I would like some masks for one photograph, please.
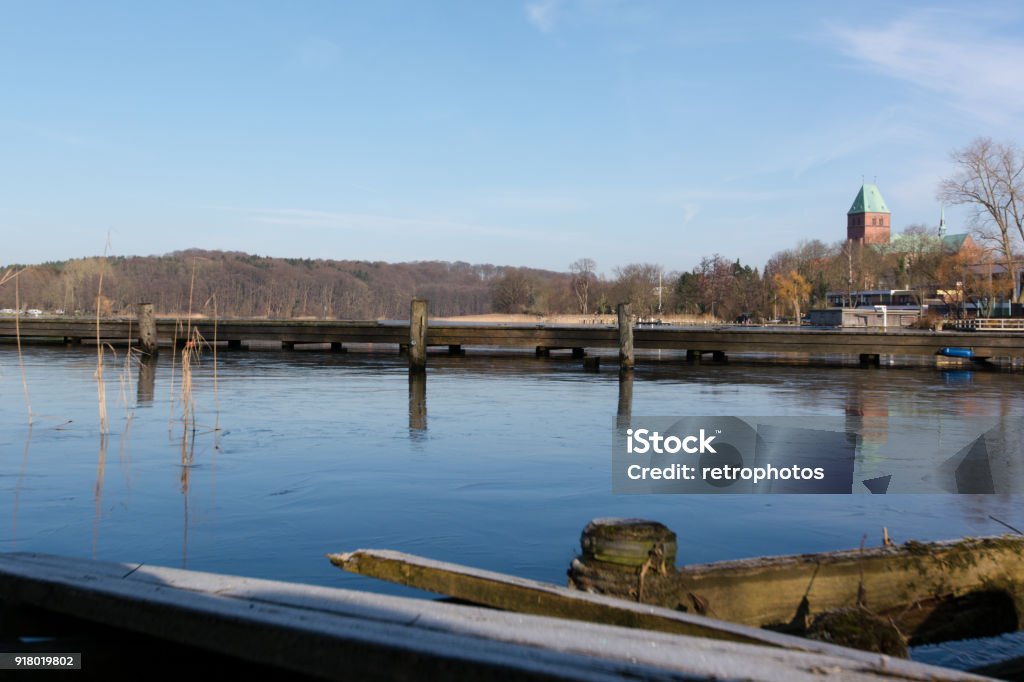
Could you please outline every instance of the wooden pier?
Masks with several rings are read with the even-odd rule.
[[[706,326],[645,326],[530,324],[430,322],[415,307],[416,325],[405,321],[313,321],[246,319],[184,321],[165,318],[155,319],[157,341],[164,345],[184,341],[188,329],[197,330],[208,343],[218,342],[236,350],[248,342],[275,343],[290,349],[306,344],[329,344],[333,351],[343,351],[349,345],[411,349],[410,362],[418,368],[426,360],[419,354],[427,348],[442,348],[457,355],[474,348],[532,348],[539,357],[556,350],[568,350],[584,360],[587,350],[617,350],[624,368],[633,365],[633,349],[684,352],[691,362],[706,358],[724,362],[730,354],[755,353],[789,353],[855,356],[864,364],[877,365],[881,356],[934,356],[941,348],[956,347],[970,348],[975,358],[1003,359],[1024,358],[1024,332],[968,331],[814,329],[790,327]],[[142,329],[138,318],[120,318],[97,320],[69,318],[22,318],[17,330],[14,318],[0,318],[0,338],[14,338],[19,332],[23,343],[41,340],[63,341],[69,344],[100,341],[153,345],[152,335]],[[416,346],[418,335],[422,335],[421,347]]]

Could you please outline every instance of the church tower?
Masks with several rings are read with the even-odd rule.
[[[890,213],[876,185],[872,184],[863,184],[848,212],[847,229],[847,240],[858,241],[865,244],[887,244],[890,240]]]

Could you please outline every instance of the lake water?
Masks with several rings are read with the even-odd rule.
[[[192,374],[197,433],[184,445],[179,375],[167,350],[159,357],[152,386],[138,386],[138,367],[124,371],[124,352],[106,356],[105,383],[111,433],[100,437],[94,349],[27,347],[22,361],[35,423],[29,428],[17,352],[5,345],[0,354],[0,551],[31,551],[173,566],[400,594],[422,593],[340,572],[323,557],[326,552],[387,548],[561,584],[585,523],[598,516],[632,516],[659,520],[678,532],[681,564],[763,555],[814,552],[879,544],[883,526],[897,542],[1005,533],[990,515],[1024,528],[1024,510],[1017,496],[884,495],[808,496],[613,495],[611,491],[611,430],[621,398],[615,368],[583,373],[577,360],[494,353],[431,357],[423,384],[410,380],[404,358],[391,354],[259,351],[207,353]],[[1024,415],[1020,372],[943,372],[931,367],[881,369],[797,366],[761,361],[695,366],[669,356],[640,358],[632,388],[633,415],[843,415],[852,410],[875,415]],[[1010,637],[965,654],[931,649],[920,654],[930,661],[967,665],[981,655],[1024,647],[1024,639]]]

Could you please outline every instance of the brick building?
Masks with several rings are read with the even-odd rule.
[[[863,184],[848,212],[847,229],[847,239],[867,244],[888,244],[890,240],[890,213],[876,185],[872,184]]]

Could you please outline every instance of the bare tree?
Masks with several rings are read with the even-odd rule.
[[[1012,144],[997,143],[988,138],[978,138],[965,148],[953,152],[951,157],[956,167],[956,174],[940,183],[938,195],[941,200],[954,204],[968,205],[971,209],[974,225],[980,235],[994,241],[998,252],[1003,256],[1007,273],[1014,288],[1017,280],[1013,250],[1015,241],[1024,239],[1024,155],[1019,148]]]
[[[589,298],[591,289],[596,277],[594,272],[596,265],[594,260],[589,258],[582,258],[577,260],[570,265],[570,270],[572,274],[572,287],[578,303],[580,314],[586,314],[590,312],[589,303]]]
[[[613,293],[618,302],[629,302],[633,307],[634,312],[641,316],[652,316],[657,310],[659,279],[662,269],[660,265],[645,263],[641,264],[633,263],[615,269],[616,279]]]

